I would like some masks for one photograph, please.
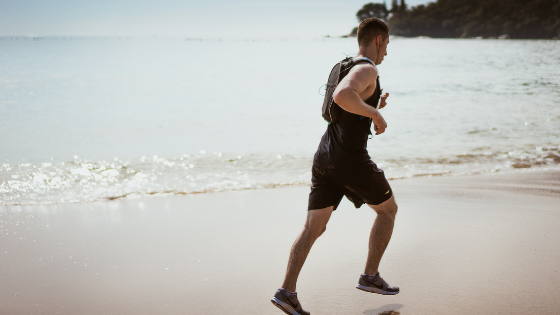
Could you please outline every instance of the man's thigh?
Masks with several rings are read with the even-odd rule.
[[[314,165],[312,169],[311,190],[309,196],[308,207],[308,211],[332,207],[334,212],[338,206],[344,195],[342,191],[332,180],[332,170],[324,169]]]

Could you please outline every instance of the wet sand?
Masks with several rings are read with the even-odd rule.
[[[268,301],[282,281],[290,247],[302,227],[306,213],[308,187],[289,188],[181,196],[170,196],[81,204],[0,208],[0,314],[283,314]],[[404,179],[390,182],[400,207],[393,237],[380,267],[381,274],[391,284],[400,286],[402,292],[396,296],[381,296],[355,290],[359,274],[363,272],[369,231],[374,218],[374,212],[366,206],[356,210],[346,199],[333,215],[326,232],[316,243],[302,271],[297,292],[304,307],[313,314],[535,314],[558,314],[560,308],[560,170],[522,170],[492,174]]]

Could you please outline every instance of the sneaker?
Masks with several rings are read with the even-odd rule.
[[[359,284],[356,288],[364,291],[386,295],[394,295],[399,293],[400,291],[398,287],[393,287],[388,284],[384,279],[380,277],[379,273],[372,276],[365,274],[360,275]]]
[[[302,307],[298,300],[297,293],[293,293],[286,290],[280,287],[272,299],[271,302],[276,306],[287,314],[294,315],[310,315],[310,313],[302,309]]]

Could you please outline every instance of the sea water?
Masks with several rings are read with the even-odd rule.
[[[160,194],[188,194],[309,184],[312,157],[328,124],[321,117],[324,86],[332,66],[346,56],[357,54],[356,38],[277,39],[202,39],[155,37],[140,38],[58,37],[0,37],[0,205],[21,205],[84,202]],[[378,68],[383,92],[389,92],[388,106],[380,111],[389,125],[386,132],[367,141],[370,155],[390,179],[439,174],[464,174],[520,168],[560,168],[560,41],[403,38],[391,37],[387,56]]]

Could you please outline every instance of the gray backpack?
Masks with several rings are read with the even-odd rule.
[[[338,63],[333,67],[329,76],[325,94],[324,101],[322,109],[322,115],[325,120],[330,123],[336,122],[340,120],[340,113],[343,109],[333,100],[333,94],[338,84],[348,73],[352,67],[358,64],[363,62],[367,62],[371,64],[375,67],[375,64],[369,59],[364,57],[360,57],[355,59],[348,57]]]

